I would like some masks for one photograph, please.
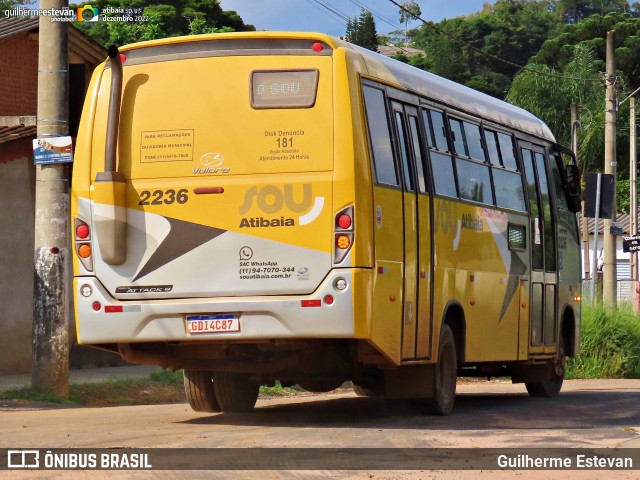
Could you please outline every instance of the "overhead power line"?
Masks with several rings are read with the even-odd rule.
[[[335,18],[336,17],[340,19],[341,21],[345,22],[349,20],[349,16],[336,8],[329,5],[320,0],[307,0],[308,2],[320,9],[324,9],[331,15]]]
[[[378,12],[365,5],[361,2],[357,0],[347,0],[357,6],[365,10],[370,11],[373,15],[397,30],[401,29],[401,27],[395,24],[390,20]]]
[[[427,26],[433,29],[437,32],[451,39],[464,45],[482,55],[486,57],[509,65],[517,68],[520,70],[528,71],[541,76],[545,76],[571,80],[595,82],[600,82],[599,79],[572,77],[567,76],[550,72],[540,72],[534,69],[510,61],[484,51],[460,38],[447,32],[439,27],[433,21],[428,21],[420,17],[415,15],[395,0],[387,0],[389,1]]]

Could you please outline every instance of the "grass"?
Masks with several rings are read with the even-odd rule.
[[[264,385],[260,387],[260,396],[289,396],[298,394],[301,390],[295,388],[287,387],[282,386],[279,381],[276,381],[274,386],[264,386]]]
[[[635,315],[628,309],[622,309],[615,311],[608,311],[601,307],[584,306],[582,312],[582,337],[580,354],[575,358],[568,360],[566,378],[640,378],[640,317]]]
[[[75,384],[69,385],[69,394],[66,398],[44,393],[34,390],[30,387],[0,391],[0,401],[42,402],[99,407],[131,405],[144,405],[170,403],[187,403],[186,397],[184,392],[182,371],[175,371],[163,370],[158,372],[151,373],[147,378],[139,379],[114,379],[102,382]],[[260,396],[287,396],[299,393],[295,388],[282,387],[278,381],[274,387],[260,386]]]
[[[59,397],[37,391],[29,387],[0,391],[0,400],[13,400],[37,402],[46,402],[96,407],[130,405],[140,405],[187,402],[182,385],[181,374],[178,382],[176,373],[170,372],[153,373],[147,379],[113,379],[102,382],[74,384],[69,385],[69,394],[67,398]]]

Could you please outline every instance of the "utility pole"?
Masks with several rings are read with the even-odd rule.
[[[68,294],[67,290],[69,250],[68,245],[68,222],[69,208],[68,185],[68,164],[63,164],[36,165],[35,232],[34,275],[32,385],[34,389],[62,396],[68,395]],[[38,97],[37,118],[37,137],[43,139],[68,135],[68,22],[53,22],[49,16],[40,16],[39,23]],[[41,0],[40,9],[63,9],[69,2],[57,0]]]
[[[634,236],[638,234],[637,217],[637,159],[636,130],[635,119],[636,115],[635,110],[635,97],[631,95],[630,100],[630,234]],[[637,251],[630,252],[630,275],[633,282],[638,281],[637,272]],[[633,305],[636,306],[636,295],[633,295]],[[632,289],[635,293],[635,282]]]
[[[606,85],[605,108],[605,174],[613,175],[615,187],[617,181],[616,176],[617,171],[616,156],[616,110],[617,106],[614,37],[614,30],[607,32],[606,47],[606,76],[605,81]],[[611,234],[611,229],[616,219],[616,199],[614,194],[612,205],[612,218],[604,220],[604,254],[603,277],[603,302],[606,307],[615,309],[617,305],[616,262],[616,236]]]
[[[585,215],[585,202],[583,198],[582,203],[581,228],[582,228],[582,241],[583,245],[582,249],[583,253],[584,276],[585,280],[590,278],[590,264],[589,260],[590,252],[588,225],[588,221]],[[574,103],[570,107],[571,119],[571,148],[574,153],[577,165],[579,166],[579,157],[578,150],[579,146],[578,137],[578,129],[582,127],[579,120],[578,105]]]
[[[638,215],[637,192],[637,150],[635,96],[633,94],[630,98],[630,234],[635,237],[638,233]],[[630,253],[630,269],[632,305],[633,311],[637,313],[639,311],[638,270],[638,253],[634,251]]]

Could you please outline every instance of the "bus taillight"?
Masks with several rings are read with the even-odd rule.
[[[88,225],[84,223],[80,223],[76,228],[76,236],[81,239],[85,239],[89,237],[89,233],[90,233]]]
[[[86,243],[85,243],[78,245],[78,254],[80,258],[84,259],[88,259],[91,255],[91,248],[90,244]]]
[[[353,220],[354,216],[354,210],[353,206],[349,206],[338,212],[335,217],[334,230],[334,236],[335,240],[334,247],[334,263],[338,264],[342,262],[352,247],[354,236],[354,224]]]
[[[76,217],[74,222],[75,230],[75,240],[76,252],[81,263],[87,271],[93,271],[92,247],[91,242],[91,230],[88,224],[82,220]]]
[[[337,222],[339,227],[342,229],[348,229],[351,227],[352,221],[350,216],[346,214],[344,214],[339,217]]]

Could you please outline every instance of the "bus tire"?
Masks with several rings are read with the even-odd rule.
[[[183,372],[183,380],[185,392],[189,404],[194,411],[201,412],[221,412],[220,407],[216,399],[215,388],[212,377],[212,372],[208,371],[185,370]]]
[[[565,371],[566,357],[566,352],[563,338],[561,333],[558,343],[558,352],[554,360],[553,367],[550,379],[544,382],[525,382],[525,386],[528,392],[531,397],[541,397],[550,398],[558,396],[561,390],[563,383]]]
[[[213,382],[215,385],[215,393],[217,402],[222,412],[248,412],[253,409],[257,400],[259,392],[259,386],[251,382],[247,374],[228,372],[213,372]]]
[[[432,398],[427,399],[428,412],[432,414],[444,416],[450,415],[452,411],[455,399],[457,375],[457,360],[455,339],[450,327],[445,324],[442,328],[439,347],[438,362],[434,367],[433,384],[433,393]]]

